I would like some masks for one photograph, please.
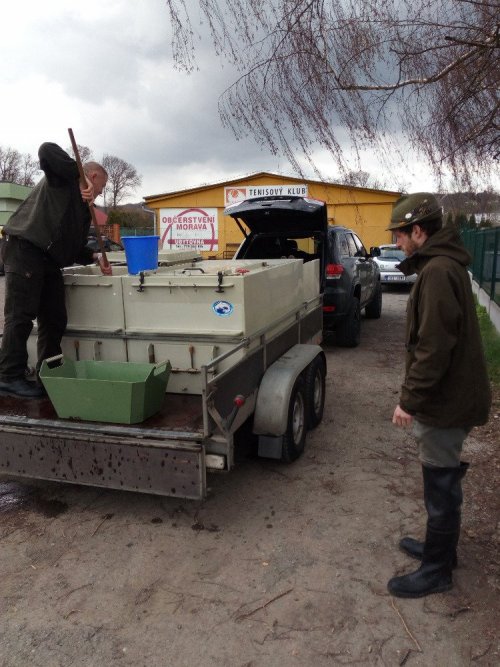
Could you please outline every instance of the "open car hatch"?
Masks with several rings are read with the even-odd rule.
[[[263,197],[249,199],[227,207],[224,213],[236,220],[245,238],[235,255],[234,259],[265,259],[294,258],[301,259],[305,262],[319,259],[320,263],[319,273],[322,293],[324,285],[327,227],[327,207],[324,201],[300,197]]]

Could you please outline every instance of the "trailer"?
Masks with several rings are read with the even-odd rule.
[[[321,257],[307,261],[291,258],[201,261],[197,258],[168,262],[154,270],[130,276],[118,259],[111,276],[102,276],[96,267],[73,267],[63,270],[69,323],[62,343],[63,357],[74,360],[97,360],[160,363],[169,360],[171,373],[161,411],[137,426],[58,418],[49,399],[28,400],[7,396],[0,396],[0,474],[196,499],[207,496],[207,472],[231,471],[235,464],[235,435],[248,424],[258,440],[258,455],[292,463],[304,450],[307,432],[319,424],[324,411],[326,360],[320,344],[322,335]],[[320,202],[314,204],[315,220],[326,226],[326,207]],[[29,342],[30,362],[36,361],[36,329]]]

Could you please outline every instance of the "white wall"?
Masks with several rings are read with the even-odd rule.
[[[490,318],[496,329],[500,334],[500,308],[494,301],[490,299],[489,295],[482,289],[479,286],[473,279],[472,281],[472,288],[474,293],[477,297],[480,305],[486,308]]]

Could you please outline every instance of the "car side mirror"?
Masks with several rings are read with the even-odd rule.
[[[379,247],[371,247],[370,250],[370,255],[373,257],[380,257],[381,255],[381,251]]]

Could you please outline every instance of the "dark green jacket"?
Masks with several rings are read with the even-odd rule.
[[[43,143],[39,149],[40,166],[45,175],[11,217],[5,226],[5,233],[23,238],[43,250],[61,267],[77,263],[88,264],[92,262],[93,252],[86,247],[91,218],[88,204],[83,202],[79,187],[79,176],[76,162],[55,143]]]
[[[407,276],[415,272],[419,275],[410,293],[407,308],[406,345],[406,371],[400,398],[400,407],[425,424],[442,428],[466,427],[483,424],[487,421],[491,400],[491,393],[469,275],[466,268],[471,260],[456,231],[449,227],[445,227],[428,239],[420,249],[401,263],[400,268]]]

